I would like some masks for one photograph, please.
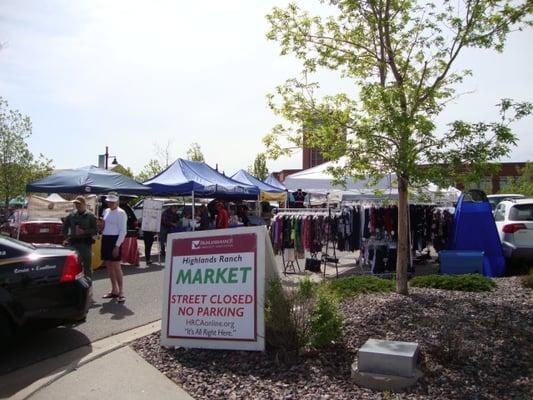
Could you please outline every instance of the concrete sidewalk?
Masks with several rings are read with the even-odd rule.
[[[32,399],[76,399],[99,400],[108,398],[117,400],[136,399],[149,399],[192,400],[191,396],[139,356],[128,344],[137,339],[160,330],[162,325],[159,321],[112,336],[52,358],[15,371],[0,378],[0,398],[7,398],[15,400]]]
[[[94,400],[92,399],[143,400],[165,399],[174,400],[193,400],[191,396],[139,356],[134,350],[127,346],[121,348],[93,361],[70,373],[59,380],[37,392],[29,398],[33,400],[80,399]]]

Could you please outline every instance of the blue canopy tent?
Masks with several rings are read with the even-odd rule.
[[[164,171],[142,183],[151,187],[154,193],[163,194],[171,193],[180,196],[186,196],[194,194],[197,197],[214,197],[230,199],[234,198],[245,199],[256,199],[260,190],[253,186],[236,181],[220,173],[204,162],[191,161],[182,159],[178,159]]]
[[[174,194],[180,196],[192,196],[193,204],[195,197],[208,197],[228,199],[257,199],[260,192],[256,187],[236,181],[225,176],[209,166],[204,162],[191,161],[182,159],[178,159],[164,171],[143,183],[144,184],[151,187],[154,193],[163,194]],[[192,208],[194,220],[194,205]]]
[[[233,179],[239,182],[246,184],[251,185],[257,188],[260,192],[258,200],[263,201],[275,201],[286,202],[286,191],[282,189],[269,185],[258,179],[246,171],[241,169],[231,177]]]
[[[119,173],[93,166],[88,166],[75,169],[71,169],[63,170],[42,179],[34,181],[26,186],[26,192],[53,193],[105,193],[111,191],[115,191],[122,194],[133,194],[144,195],[152,193],[151,188],[143,185],[130,178]]]
[[[254,186],[261,191],[268,192],[276,193],[280,193],[285,190],[270,185],[256,178],[245,170],[241,169],[230,178],[232,179],[245,184]]]
[[[284,184],[283,184],[271,173],[263,182],[269,185],[283,190],[287,190],[287,189]]]

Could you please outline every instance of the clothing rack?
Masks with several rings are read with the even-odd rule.
[[[285,276],[289,273],[297,273],[296,268],[298,268],[298,272],[302,272],[299,264],[298,259],[296,255],[294,260],[289,259],[285,261],[285,250],[288,250],[284,248],[281,252],[283,267],[283,272]],[[295,263],[296,261],[296,265],[295,267]]]
[[[288,208],[280,209],[274,218],[288,216],[322,216],[330,218],[335,214],[340,213],[342,209],[328,207],[326,208]],[[327,262],[328,263],[334,262],[336,270],[336,275],[338,278],[338,259],[336,255],[335,243],[334,243],[329,231],[326,234],[326,243],[322,247],[323,250],[325,245],[325,251],[321,250],[321,256],[320,260],[324,267],[323,274],[325,278]],[[282,251],[283,272],[285,275],[290,272],[292,273],[296,273],[296,267],[301,272],[297,256],[294,260],[285,260],[285,248]],[[311,252],[311,258],[318,259],[318,252]],[[330,244],[334,255],[331,257],[328,252]],[[296,261],[296,266],[294,265],[294,261]]]
[[[329,215],[328,213],[332,211],[335,212],[339,212],[342,210],[335,208],[283,208],[278,210],[276,216],[280,215],[303,214],[323,214],[327,216]]]
[[[325,278],[326,274],[326,267],[328,262],[332,262],[331,260],[334,262],[336,271],[336,276],[338,279],[338,261],[339,261],[336,255],[336,248],[335,244],[330,236],[330,230],[329,229],[326,235],[326,242],[325,246],[326,248],[325,252],[322,253],[321,258],[324,268],[323,275]],[[328,253],[328,249],[330,242],[331,242],[333,252],[333,256],[332,260],[329,256]],[[327,210],[329,211],[329,213],[328,217],[331,218],[331,210]]]

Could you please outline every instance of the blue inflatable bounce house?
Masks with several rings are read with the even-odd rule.
[[[501,244],[497,230],[491,207],[484,192],[475,190],[468,193],[463,193],[460,197],[457,204],[454,217],[454,224],[450,250],[461,251],[479,251],[483,256],[483,275],[490,277],[497,277],[502,276],[505,272],[505,261]]]

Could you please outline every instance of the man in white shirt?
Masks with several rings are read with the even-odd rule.
[[[125,211],[119,207],[119,198],[117,192],[110,192],[105,199],[109,207],[104,210],[103,217],[104,224],[101,248],[101,257],[105,264],[108,271],[111,282],[112,288],[110,292],[103,296],[103,298],[117,298],[117,301],[121,303],[125,301],[123,289],[123,275],[121,267],[121,255],[120,248],[127,234],[127,215]]]

